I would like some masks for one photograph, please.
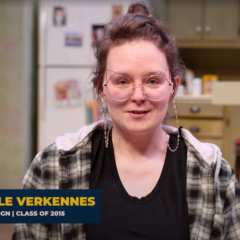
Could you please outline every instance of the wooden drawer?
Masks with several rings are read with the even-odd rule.
[[[223,106],[216,106],[209,103],[203,103],[195,102],[188,103],[190,102],[176,102],[176,105],[179,118],[180,117],[192,117],[197,118],[201,117],[214,118],[222,118],[224,115],[224,110]],[[169,112],[171,116],[174,116],[174,112],[172,106],[172,104],[170,104],[169,108]]]
[[[200,138],[219,138],[223,137],[224,127],[224,121],[222,120],[213,120],[189,119],[179,119],[179,126],[181,126],[184,128],[188,129],[195,137]],[[174,119],[170,119],[166,121],[168,125],[176,126],[176,120]]]

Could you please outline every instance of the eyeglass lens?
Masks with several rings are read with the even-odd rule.
[[[119,74],[115,74],[110,77],[107,82],[106,90],[110,97],[118,101],[121,101],[126,100],[131,97],[135,88],[140,86],[141,85],[143,89],[143,94],[148,98],[154,101],[158,101],[166,97],[167,93],[169,92],[171,88],[168,80],[163,72],[158,72],[160,73],[156,74],[146,77],[142,78],[142,84],[135,84],[133,80],[130,78]]]

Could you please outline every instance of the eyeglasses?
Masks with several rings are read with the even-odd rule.
[[[152,101],[159,101],[165,98],[169,92],[173,91],[173,83],[169,80],[167,78],[165,73],[168,69],[160,71],[149,76],[141,78],[142,80],[142,84],[138,84],[134,83],[134,79],[130,77],[117,73],[111,70],[107,69],[106,78],[107,76],[107,83],[103,83],[102,85],[105,93],[113,99],[117,101],[125,101],[129,99],[132,95],[135,88],[140,87],[142,88],[143,95],[147,98]],[[114,73],[108,78],[108,72]]]

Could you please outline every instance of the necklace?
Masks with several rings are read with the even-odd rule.
[[[180,138],[179,134],[179,130],[178,129],[177,140],[177,144],[175,149],[172,149],[169,145],[169,140],[170,138],[168,134],[164,131],[165,133],[165,137],[168,147],[168,149],[172,152],[176,152],[179,146],[179,138]]]

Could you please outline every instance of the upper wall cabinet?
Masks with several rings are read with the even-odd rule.
[[[239,0],[167,0],[167,20],[173,33],[180,41],[185,40],[210,40],[223,41],[236,40],[238,39],[239,15]]]

